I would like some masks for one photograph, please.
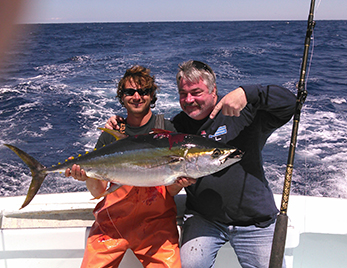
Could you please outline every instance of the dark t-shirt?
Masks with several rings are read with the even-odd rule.
[[[143,134],[146,134],[152,131],[152,129],[156,128],[156,115],[152,114],[151,118],[150,119],[145,125],[138,127],[133,127],[125,123],[126,124],[120,124],[121,132],[127,135],[131,136]],[[97,149],[105,145],[107,145],[117,140],[111,135],[105,132],[103,132],[100,136],[95,147]],[[176,131],[172,123],[168,120],[164,119],[164,129],[167,130],[175,132]]]

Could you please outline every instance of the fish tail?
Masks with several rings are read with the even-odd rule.
[[[32,176],[32,180],[25,200],[20,209],[21,209],[27,206],[35,196],[44,180],[47,175],[46,171],[46,167],[44,166],[31,156],[26,153],[18,148],[14,146],[7,144],[3,144],[6,146],[19,156],[26,165],[30,168]]]

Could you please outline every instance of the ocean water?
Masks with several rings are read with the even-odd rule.
[[[9,143],[19,147],[47,166],[92,149],[100,133],[97,128],[103,125],[110,116],[115,114],[126,115],[116,98],[116,84],[127,68],[135,64],[143,65],[151,69],[161,89],[155,111],[170,118],[180,111],[175,79],[179,63],[191,59],[206,61],[216,71],[218,92],[223,95],[241,85],[250,84],[278,84],[296,92],[296,85],[299,79],[307,25],[307,21],[254,21],[250,22],[185,22],[56,24],[22,25],[3,63],[0,75],[0,196],[25,195],[31,179],[29,170],[18,157],[2,144]],[[308,96],[302,111],[293,173],[292,194],[347,198],[347,142],[346,138],[347,120],[347,21],[317,21],[312,39],[307,84]],[[281,194],[282,190],[292,126],[291,121],[271,136],[264,150],[264,164],[267,177],[274,192]],[[85,184],[59,174],[47,176],[39,193],[86,191]]]

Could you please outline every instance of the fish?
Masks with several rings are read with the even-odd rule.
[[[148,134],[132,136],[126,136],[114,130],[101,129],[116,137],[116,141],[110,144],[85,154],[67,159],[63,162],[51,167],[46,167],[30,155],[15,146],[8,144],[3,144],[19,156],[22,160],[31,170],[32,180],[30,185],[24,202],[20,209],[24,208],[31,202],[48,174],[57,172],[64,173],[67,168],[71,168],[75,164],[80,165],[81,169],[85,170],[87,176],[96,179],[110,182],[118,187],[112,187],[115,189],[123,185],[148,187],[173,184],[180,177],[187,177],[197,179],[207,175],[215,173],[227,167],[236,163],[242,159],[243,152],[235,147],[200,136],[188,134],[170,132],[170,131],[156,129],[152,133]]]

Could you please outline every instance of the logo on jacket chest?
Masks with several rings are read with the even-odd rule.
[[[212,138],[216,140],[217,141],[221,140],[221,137],[220,136],[227,134],[227,129],[226,125],[225,125],[218,127],[218,128],[214,134],[213,135],[211,134],[207,136],[209,137],[207,138]],[[204,136],[206,136],[207,134],[205,130],[203,130],[202,132],[201,130],[201,135]]]

